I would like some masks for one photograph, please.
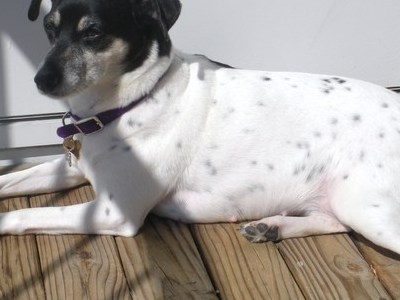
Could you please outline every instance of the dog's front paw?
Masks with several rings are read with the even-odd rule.
[[[244,237],[251,242],[255,243],[271,241],[277,241],[279,237],[279,227],[277,226],[268,226],[267,224],[263,223],[251,223],[243,225],[241,225],[239,230]]]

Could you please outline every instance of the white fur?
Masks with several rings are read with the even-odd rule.
[[[102,110],[123,105],[151,91],[151,97],[97,134],[79,137],[82,143],[81,158],[69,169],[63,161],[44,164],[34,169],[0,177],[0,197],[36,192],[50,192],[82,183],[84,177],[92,183],[96,193],[96,201],[71,207],[30,209],[0,214],[0,234],[49,233],[93,233],[131,236],[137,233],[150,210],[163,216],[187,222],[232,222],[261,219],[243,226],[242,231],[252,241],[265,241],[264,228],[280,228],[269,235],[277,239],[316,234],[356,230],[380,245],[400,253],[400,187],[400,100],[398,95],[381,87],[358,80],[331,76],[294,73],[278,73],[220,68],[203,57],[188,55],[174,51],[170,58],[158,59],[156,44],[152,53],[142,67],[132,73],[122,76],[118,86],[113,88],[105,83],[105,91],[89,89],[81,94],[87,97],[103,94],[96,103],[82,102],[82,97],[69,101],[72,110],[83,117],[95,114]],[[253,229],[258,229],[256,236],[250,234]]]

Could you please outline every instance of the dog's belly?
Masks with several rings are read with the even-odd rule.
[[[176,220],[192,223],[201,222],[234,222],[246,220],[252,220],[275,215],[306,215],[318,211],[333,215],[329,202],[331,189],[334,182],[327,180],[327,176],[323,175],[315,181],[308,183],[301,183],[294,181],[288,181],[283,178],[280,184],[276,184],[276,180],[254,180],[249,178],[237,177],[244,181],[234,180],[227,186],[225,180],[217,180],[213,183],[203,182],[196,186],[200,190],[181,190],[172,194],[161,202],[154,210],[156,214]],[[202,190],[203,185],[209,187]],[[246,182],[254,182],[249,184]]]

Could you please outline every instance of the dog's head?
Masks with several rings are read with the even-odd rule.
[[[158,56],[169,56],[171,49],[171,43],[169,38],[168,31],[174,24],[180,13],[181,5],[179,0],[52,0],[52,9],[44,18],[44,28],[52,47],[35,77],[35,81],[40,91],[47,95],[54,97],[63,97],[78,93],[93,85],[100,84],[104,81],[112,81],[125,73],[133,71],[141,67],[154,49],[153,44],[157,45]],[[32,0],[28,14],[30,20],[36,20],[39,14],[41,0]]]

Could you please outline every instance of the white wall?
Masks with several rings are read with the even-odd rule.
[[[242,68],[323,73],[355,77],[375,82],[385,86],[400,85],[400,0],[394,0],[236,0],[183,0],[183,13],[171,32],[175,46],[187,52],[206,54],[213,59]],[[0,4],[0,118],[5,116],[55,112],[65,110],[58,101],[47,99],[36,91],[33,81],[35,71],[47,49],[48,45],[41,27],[41,20],[35,23],[29,22],[26,17],[29,1],[20,1],[2,0]],[[61,141],[55,136],[55,130],[60,121],[24,122],[5,126],[0,124],[0,148],[19,147],[57,143]]]
[[[400,0],[248,0],[203,0],[199,1],[183,0],[184,5],[182,15],[172,30],[176,47],[195,53],[205,53],[215,59],[243,68],[270,70],[283,70],[341,75],[359,78],[378,83],[385,86],[400,85]]]

